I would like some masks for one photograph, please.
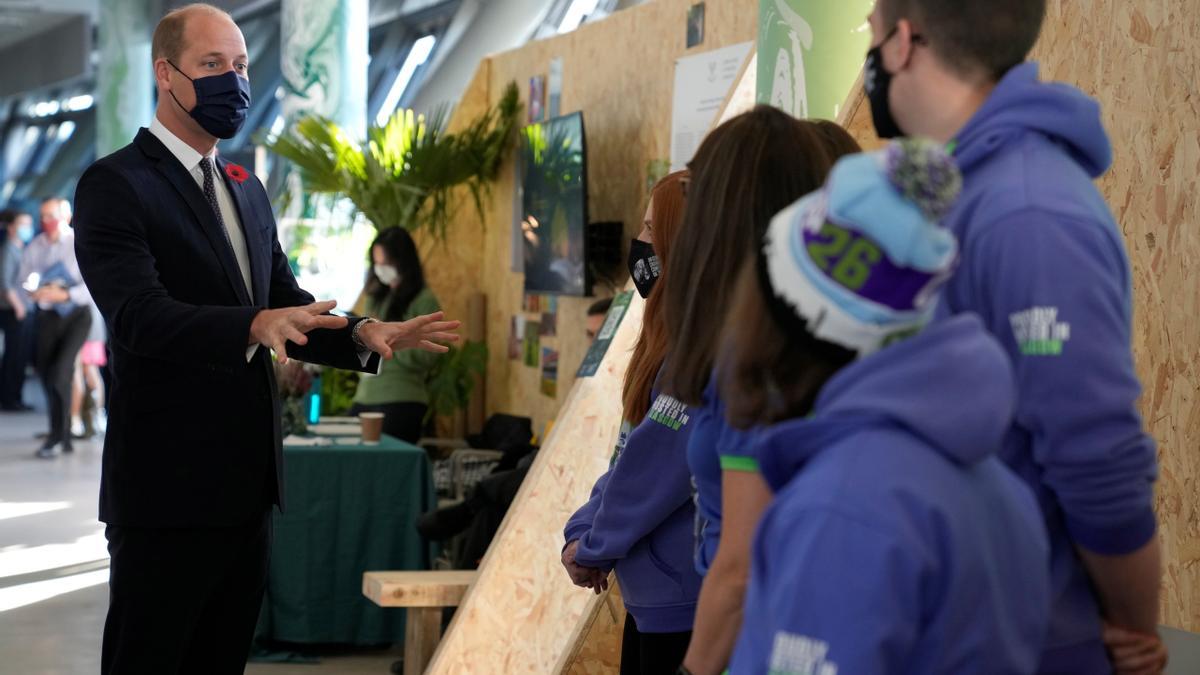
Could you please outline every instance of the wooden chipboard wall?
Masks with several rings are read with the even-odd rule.
[[[590,599],[568,643],[569,647],[562,655],[551,675],[609,675],[620,672],[624,625],[626,614],[619,586],[614,574],[610,574],[610,589]]]
[[[635,237],[646,207],[648,162],[669,157],[674,64],[677,58],[756,39],[758,0],[724,0],[707,3],[705,41],[690,50],[686,48],[686,15],[694,0],[658,0],[617,13],[565,35],[531,43],[516,50],[485,58],[452,121],[460,124],[475,116],[489,103],[495,104],[508,81],[516,82],[526,105],[531,76],[548,77],[551,59],[562,58],[564,69],[561,114],[583,111],[588,146],[588,209],[591,222],[619,220],[626,224],[626,239]],[[484,225],[479,223],[472,206],[462,207],[446,248],[434,248],[427,254],[426,267],[431,285],[449,311],[466,308],[466,294],[481,289],[488,297],[488,342],[490,354],[486,392],[488,414],[502,412],[531,416],[538,433],[563,405],[588,345],[584,327],[585,313],[593,298],[561,298],[558,304],[557,337],[542,339],[542,345],[559,350],[558,394],[552,398],[540,393],[541,370],[507,358],[511,317],[522,312],[523,275],[511,272],[510,241],[514,192],[513,162],[509,162],[493,185]],[[614,290],[598,285],[596,295],[611,295]],[[537,320],[536,313],[525,313],[528,320]]]
[[[1172,626],[1200,632],[1200,397],[1200,214],[1197,207],[1200,160],[1200,5],[1191,0],[1050,0],[1043,35],[1033,57],[1043,64],[1042,78],[1072,83],[1103,102],[1104,122],[1114,145],[1115,163],[1099,184],[1124,233],[1133,272],[1135,302],[1134,351],[1144,390],[1140,406],[1147,427],[1159,444],[1160,472],[1156,498],[1164,557],[1162,622]]]

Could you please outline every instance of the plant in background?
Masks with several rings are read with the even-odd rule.
[[[438,241],[445,243],[446,228],[456,212],[451,190],[466,185],[482,221],[484,196],[513,143],[521,106],[515,84],[509,83],[499,103],[456,134],[445,132],[449,109],[440,108],[427,117],[408,110],[397,110],[383,126],[371,125],[365,145],[350,138],[335,122],[319,116],[304,116],[278,138],[262,143],[297,166],[307,192],[346,196],[378,230],[400,225],[411,231],[426,230]]]
[[[475,377],[485,374],[488,358],[488,347],[484,342],[467,341],[459,348],[451,347],[450,352],[441,356],[431,372],[427,387],[430,401],[426,419],[430,419],[434,415],[450,416],[468,405],[475,383]]]
[[[535,209],[546,211],[548,204],[553,204],[563,200],[566,193],[580,191],[580,174],[583,169],[583,154],[577,139],[569,128],[563,126],[551,127],[535,123],[522,129],[521,159],[525,168],[526,179],[536,184],[535,193],[546,202],[533,205]]]
[[[330,368],[325,370],[322,380],[322,404],[321,414],[325,416],[341,416],[346,414],[351,408],[360,377],[356,372]]]

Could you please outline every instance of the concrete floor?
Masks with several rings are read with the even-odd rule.
[[[101,638],[107,606],[107,579],[108,557],[101,524],[96,520],[101,451],[99,442],[77,442],[74,454],[47,461],[32,456],[38,445],[33,435],[45,430],[44,413],[0,413],[0,672],[27,675],[93,675],[99,672]],[[392,662],[400,658],[401,649],[395,648],[321,657],[320,664],[250,664],[244,672],[254,675],[387,675]],[[44,399],[33,382],[24,400],[38,405]]]

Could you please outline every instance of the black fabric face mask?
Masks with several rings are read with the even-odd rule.
[[[192,82],[196,97],[196,105],[189,111],[181,105],[172,90],[171,95],[179,107],[184,110],[206,131],[213,136],[220,139],[229,139],[236,135],[245,123],[251,99],[249,81],[232,70],[222,74],[193,79],[168,60],[167,62],[180,73]]]
[[[883,63],[882,48],[898,31],[898,27],[894,27],[887,35],[880,44],[870,49],[867,55],[864,70],[864,87],[870,106],[873,123],[880,138],[887,139],[905,136],[905,132],[900,128],[891,111],[889,101],[889,92],[893,74],[887,71]],[[920,42],[921,38],[915,34],[912,41]]]
[[[648,298],[661,272],[660,263],[652,245],[635,238],[631,243],[628,261],[628,266],[630,274],[641,298]]]

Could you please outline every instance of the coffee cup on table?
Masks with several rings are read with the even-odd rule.
[[[364,412],[359,414],[361,428],[362,440],[364,444],[376,444],[380,442],[382,431],[384,418],[384,414],[380,412]]]

